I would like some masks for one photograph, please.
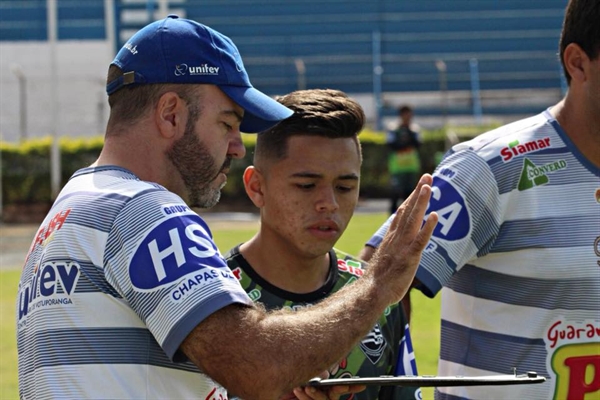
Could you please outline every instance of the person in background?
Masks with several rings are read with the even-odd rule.
[[[420,143],[419,127],[412,122],[413,114],[413,110],[409,105],[404,105],[398,108],[399,123],[397,127],[387,132],[386,142],[389,149],[388,166],[388,170],[390,178],[390,213],[395,213],[400,201],[406,199],[416,186],[421,172],[421,166],[419,153]]]
[[[548,378],[544,384],[515,386],[438,388],[435,399],[600,399],[600,23],[600,2],[596,0],[572,0],[567,4],[558,52],[570,90],[561,101],[539,114],[504,126],[453,147],[434,173],[433,192],[428,211],[439,213],[439,223],[423,255],[414,285],[430,298],[441,292],[441,346],[438,373],[442,375],[480,375],[533,371]],[[386,230],[387,222],[368,243],[361,255],[368,260]]]
[[[252,299],[263,304],[268,310],[285,309],[294,311],[311,307],[364,275],[363,262],[333,248],[347,227],[358,201],[362,156],[358,135],[363,127],[365,117],[361,106],[341,91],[315,89],[295,91],[278,99],[280,103],[293,110],[294,114],[274,127],[258,135],[254,156],[254,164],[246,169],[243,177],[246,191],[250,199],[260,210],[260,229],[250,240],[232,249],[225,256],[229,266]],[[418,375],[406,317],[397,302],[386,308],[368,334],[345,356],[328,369],[327,375],[335,379],[355,376],[370,377],[385,375]],[[419,388],[392,386],[368,386],[366,390],[354,395],[355,400],[380,399],[415,399],[421,396]]]
[[[261,132],[290,116],[292,111],[252,87],[236,46],[228,37],[200,23],[172,15],[141,28],[120,50],[108,70],[107,91],[111,109],[103,148],[95,164],[76,172],[61,191],[34,238],[22,271],[17,297],[16,320],[20,398],[26,399],[173,398],[225,399],[233,395],[248,400],[280,399],[339,360],[370,331],[387,306],[400,300],[410,285],[423,249],[436,225],[435,215],[423,228],[421,223],[430,194],[431,176],[425,175],[410,201],[400,209],[390,236],[362,279],[309,309],[290,314],[283,311],[268,313],[256,306],[233,275],[214,242],[209,226],[192,208],[207,208],[217,204],[232,161],[246,155],[240,132]],[[338,394],[324,391],[302,395],[335,398]]]

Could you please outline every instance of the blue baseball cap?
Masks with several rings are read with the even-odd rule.
[[[106,90],[109,95],[128,85],[160,83],[187,84],[212,84],[217,86],[245,111],[240,130],[249,133],[261,132],[273,126],[280,121],[292,115],[293,111],[253,87],[250,81],[237,48],[229,38],[207,26],[191,20],[180,18],[176,15],[169,15],[167,18],[151,23],[140,30],[120,49],[112,63],[123,71],[123,75],[107,84]]]

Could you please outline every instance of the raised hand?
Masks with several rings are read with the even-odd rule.
[[[423,224],[431,193],[431,185],[433,180],[430,174],[425,174],[421,178],[416,188],[397,210],[396,215],[388,231],[381,244],[375,253],[365,276],[369,275],[378,282],[382,291],[388,291],[381,293],[389,297],[390,303],[400,301],[408,289],[406,282],[411,282],[420,261],[422,252],[427,244],[438,221],[438,215],[434,212],[429,214]]]

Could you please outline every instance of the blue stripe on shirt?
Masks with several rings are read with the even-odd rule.
[[[440,359],[470,367],[503,374],[513,374],[513,368],[517,368],[517,372],[535,371],[539,374],[548,377],[546,366],[546,353],[544,341],[540,339],[532,339],[472,329],[442,319],[441,330],[441,340]]]
[[[79,328],[37,332],[34,337],[22,336],[20,342],[29,346],[35,346],[38,350],[30,354],[35,354],[35,358],[25,363],[20,363],[23,374],[30,373],[41,368],[57,365],[112,364],[146,364],[195,372],[200,372],[192,362],[173,364],[148,330],[143,328]]]
[[[508,221],[503,224],[491,252],[500,252],[515,251],[520,249],[541,248],[572,247],[584,246],[588,245],[590,234],[594,229],[600,231],[598,224],[599,218],[590,218],[588,214],[579,216],[574,216],[555,218],[542,218]]]
[[[551,310],[558,308],[569,310],[596,310],[600,301],[600,294],[597,290],[600,278],[594,280],[568,279],[549,280],[514,276],[494,272],[467,264],[450,279],[446,286],[457,292],[480,299],[489,300],[511,305],[541,308]],[[585,293],[585,299],[574,294]],[[552,297],[547,295],[553,293]]]

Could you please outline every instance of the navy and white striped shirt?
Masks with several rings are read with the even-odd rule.
[[[455,146],[446,156],[435,172],[433,190],[428,212],[437,211],[440,221],[423,255],[417,277],[422,284],[421,290],[431,298],[442,291],[440,375],[485,375],[500,373],[535,371],[549,379],[543,384],[496,387],[471,387],[439,388],[436,399],[531,399],[582,398],[583,394],[600,395],[600,171],[578,151],[554,118],[547,112],[502,127]],[[367,244],[377,247],[389,225],[389,219]]]
[[[85,168],[75,173],[61,192],[34,239],[23,270],[19,286],[16,312],[20,394],[22,398],[136,398],[206,398],[209,394],[226,396],[226,391],[183,358],[177,349],[185,338],[206,316],[231,303],[252,304],[213,242],[210,230],[200,216],[188,208],[181,198],[157,184],[142,181],[126,170],[116,167]]]

